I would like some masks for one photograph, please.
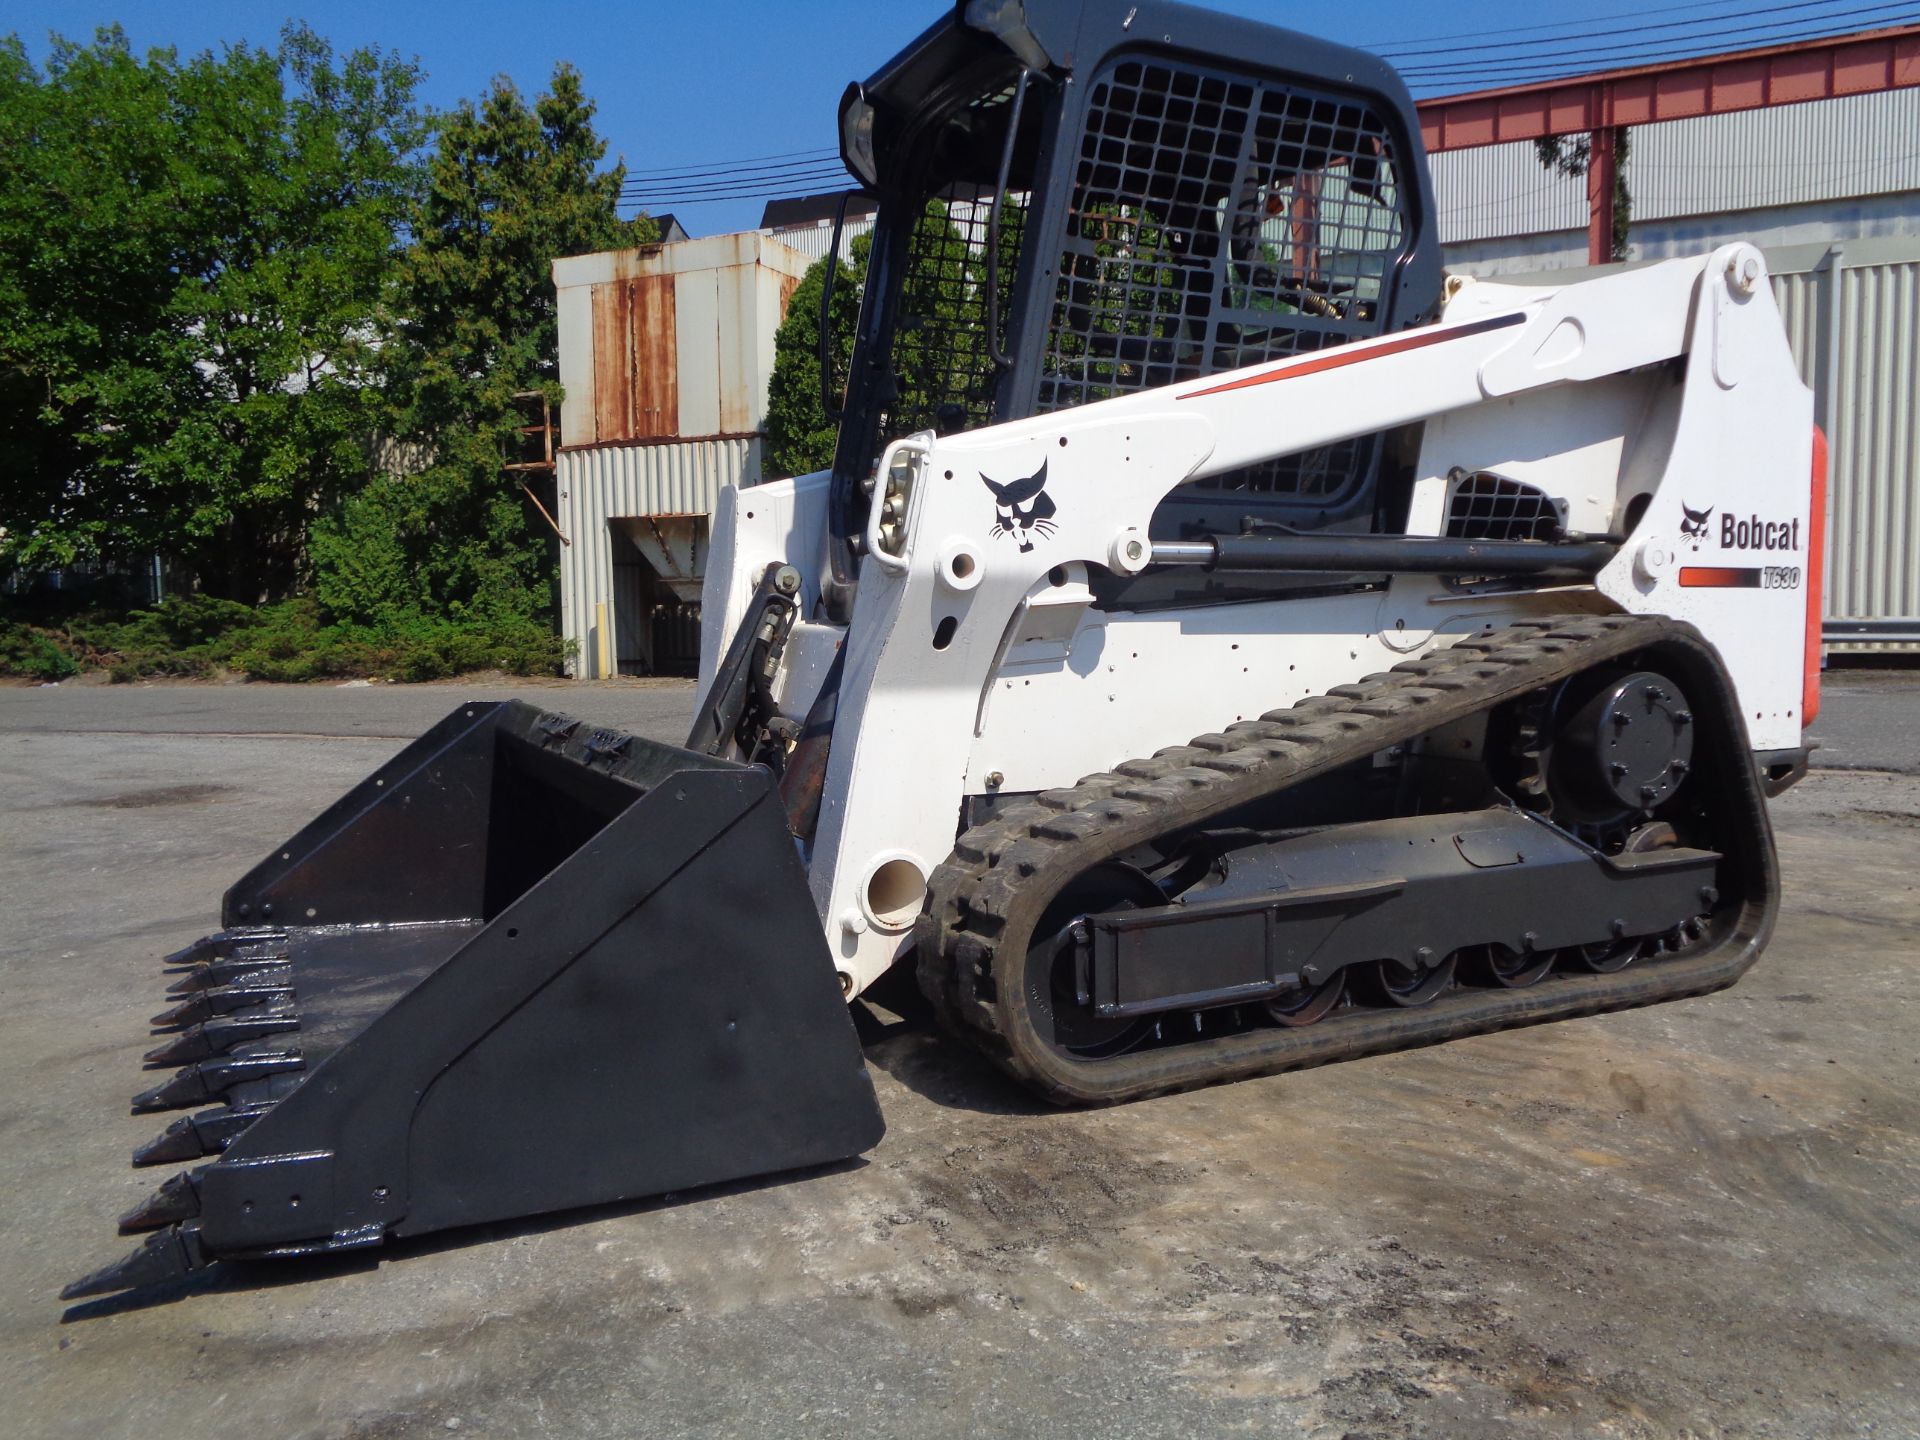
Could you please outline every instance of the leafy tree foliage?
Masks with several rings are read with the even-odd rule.
[[[622,222],[615,212],[625,168],[597,169],[605,152],[577,71],[563,63],[531,108],[508,79],[497,79],[477,105],[467,101],[445,117],[420,199],[410,215],[413,241],[401,259],[388,353],[394,434],[407,451],[431,456],[424,468],[403,478],[376,480],[316,527],[316,594],[329,613],[367,622],[417,612],[453,614],[490,622],[519,621],[551,614],[555,537],[501,466],[514,452],[529,411],[514,396],[535,391],[559,405],[556,305],[550,265],[556,257],[643,244],[658,235],[650,218]]]
[[[1612,131],[1615,159],[1612,229],[1609,237],[1610,259],[1621,262],[1628,258],[1632,207],[1632,198],[1626,178],[1627,161],[1630,155],[1630,131],[1628,127],[1617,127]],[[1570,178],[1586,177],[1591,163],[1592,140],[1588,135],[1571,136],[1551,134],[1534,140],[1537,161],[1548,171]]]
[[[783,478],[810,473],[831,465],[838,427],[823,412],[819,362],[820,304],[829,264],[836,270],[830,327],[835,340],[834,394],[840,394],[849,371],[866,264],[870,248],[870,235],[861,235],[851,244],[852,267],[826,256],[809,269],[789,299],[786,314],[775,336],[775,363],[769,381],[764,468],[768,477]]]
[[[373,49],[338,58],[311,30],[290,25],[275,52],[239,46],[183,61],[170,49],[135,57],[120,30],[101,30],[90,46],[58,40],[41,74],[16,39],[0,40],[0,472],[0,522],[13,557],[33,566],[162,548],[189,566],[208,592],[252,601],[287,590],[297,580],[308,516],[358,486],[366,475],[370,413],[381,407],[375,322],[388,281],[396,231],[413,199],[418,170],[408,160],[427,130],[414,99],[418,68]]]
[[[931,201],[924,210],[909,244],[910,263],[899,298],[892,357],[895,395],[888,407],[887,428],[894,435],[928,427],[949,431],[980,423],[986,412],[996,376],[986,351],[983,329],[986,258],[971,247],[943,201]],[[767,471],[776,476],[801,474],[830,465],[838,431],[822,411],[818,359],[820,301],[828,260],[814,264],[796,289],[776,338],[776,359],[769,385]],[[849,246],[854,266],[839,265],[830,324],[839,355],[834,378],[844,386],[864,290],[871,236],[860,236]],[[1000,269],[1003,295],[1009,287],[1018,251],[1022,211],[1009,206],[1001,232]]]
[[[0,562],[39,568],[165,552],[209,595],[253,604],[311,588],[310,620],[273,630],[279,650],[308,643],[418,646],[449,624],[528,656],[552,605],[553,538],[502,463],[517,451],[525,390],[559,403],[553,258],[654,239],[652,221],[617,218],[622,169],[600,170],[605,151],[577,73],[564,65],[531,105],[505,80],[441,118],[417,107],[418,66],[370,49],[339,57],[309,29],[290,25],[273,51],[240,46],[183,60],[171,49],[136,56],[118,29],[101,30],[89,45],[57,40],[40,70],[15,38],[0,40]]]

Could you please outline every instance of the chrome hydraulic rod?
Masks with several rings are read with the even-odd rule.
[[[1557,575],[1591,577],[1617,553],[1618,544],[1610,540],[1582,539],[1562,542],[1474,540],[1439,537],[1367,535],[1251,535],[1218,535],[1197,541],[1154,541],[1150,558],[1155,565],[1199,567],[1214,572],[1367,572],[1492,575]]]

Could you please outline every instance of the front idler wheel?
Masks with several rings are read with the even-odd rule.
[[[1028,1004],[1035,1030],[1061,1054],[1084,1059],[1109,1058],[1132,1049],[1154,1034],[1154,1017],[1102,1016],[1093,1008],[1086,965],[1085,919],[1090,915],[1165,905],[1167,897],[1147,875],[1133,866],[1111,861],[1092,867],[1067,886],[1049,905],[1036,926],[1026,966]]]

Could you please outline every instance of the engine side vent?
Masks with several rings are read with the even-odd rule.
[[[1445,534],[1450,538],[1497,540],[1554,540],[1564,531],[1564,515],[1560,502],[1534,486],[1486,471],[1470,472],[1455,470],[1450,477]]]

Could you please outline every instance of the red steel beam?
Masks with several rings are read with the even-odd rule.
[[[1426,149],[1435,152],[1763,108],[1920,85],[1920,24],[1711,56],[1429,99],[1418,103]]]

